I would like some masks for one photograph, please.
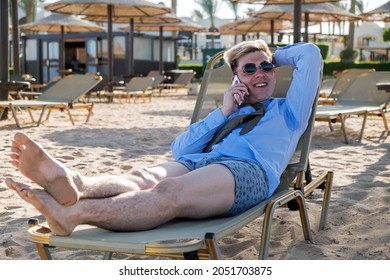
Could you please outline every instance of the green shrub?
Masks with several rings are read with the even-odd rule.
[[[315,44],[319,47],[321,54],[321,55],[324,61],[325,59],[326,61],[329,51],[329,45],[325,44],[317,43],[319,44]]]
[[[357,50],[350,48],[346,47],[348,48],[346,48],[340,52],[340,60],[343,62],[353,62],[357,59],[358,55],[359,54]]]
[[[390,41],[390,26],[384,29],[382,34],[383,38],[383,41]]]
[[[390,62],[360,62],[356,63],[352,62],[328,62],[324,61],[323,75],[329,77],[333,75],[333,73],[341,72],[342,71],[346,69],[356,68],[363,69],[375,69],[375,71],[388,71],[389,68],[390,70]]]
[[[203,65],[201,64],[179,64],[178,67],[179,69],[184,70],[192,70],[196,73],[194,78],[199,79],[201,79],[203,75]]]

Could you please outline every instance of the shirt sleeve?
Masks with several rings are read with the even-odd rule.
[[[320,84],[323,64],[321,54],[319,48],[313,44],[303,42],[279,48],[275,53],[275,57],[276,64],[280,66],[285,65],[290,65],[294,66],[293,79],[287,94],[286,100],[286,104],[289,112],[299,127],[306,127],[307,121],[311,112],[312,104],[315,98],[317,90]]]
[[[177,159],[181,156],[187,154],[198,153],[202,152],[207,144],[212,138],[216,131],[225,123],[226,123],[227,119],[222,113],[219,108],[210,113],[206,118],[189,126],[188,130],[181,134],[172,142],[171,147],[172,153],[174,158]]]

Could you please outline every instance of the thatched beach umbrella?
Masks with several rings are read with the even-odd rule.
[[[273,4],[291,4],[295,1],[293,0],[230,0],[230,2],[237,3],[259,4],[264,4],[268,5]],[[336,2],[341,0],[300,0],[302,4],[320,3],[331,2]]]
[[[112,19],[113,23],[128,23],[132,20],[134,24],[143,24],[170,23],[175,23],[183,21],[179,18],[172,14],[168,13],[169,14],[165,14],[151,17],[139,17],[117,16],[113,16]],[[96,15],[89,15],[84,17],[85,20],[96,22],[107,22],[107,18],[106,16]]]
[[[275,45],[273,40],[274,36],[274,32],[279,31],[285,29],[290,29],[293,27],[291,23],[287,21],[281,20],[266,19],[255,17],[251,17],[239,20],[234,22],[225,24],[220,26],[219,30],[221,34],[240,35],[245,35],[249,33],[253,33],[264,32],[271,34],[271,40],[270,45]]]
[[[165,23],[167,24],[157,23],[155,24],[153,23],[135,24],[134,29],[137,31],[154,31],[173,32],[185,31],[190,32],[198,32],[208,29],[190,21],[182,20],[181,22],[175,23]]]
[[[390,1],[386,3],[377,8],[367,12],[360,14],[363,20],[368,21],[381,21],[390,22]]]
[[[102,27],[85,20],[82,20],[73,15],[66,15],[54,13],[46,17],[34,22],[25,24],[20,26],[21,30],[27,31],[38,32],[56,33],[60,33],[59,70],[64,69],[65,67],[65,58],[64,51],[65,53],[64,33],[95,32],[103,32],[106,30]]]
[[[298,42],[300,41],[301,33],[301,18],[300,16],[302,12],[302,5],[305,4],[314,3],[335,2],[340,1],[341,0],[231,0],[231,2],[251,3],[254,4],[264,4],[268,5],[277,4],[293,4],[293,11],[294,9],[293,18],[294,40],[294,42]]]
[[[144,17],[152,17],[168,13],[172,10],[171,9],[162,5],[143,0],[62,0],[46,5],[45,9],[55,12],[69,14],[91,16],[106,16],[108,24],[108,32],[107,36],[108,46],[108,81],[113,82],[113,48],[112,41],[113,43],[112,29],[113,17],[125,17],[129,18]],[[110,86],[109,88],[110,92],[112,90]]]
[[[329,3],[318,3],[314,4],[306,4],[302,6],[302,12],[301,16],[305,21],[305,40],[309,39],[308,38],[308,26],[309,22],[327,22],[352,21],[361,19],[361,17],[337,7]],[[250,13],[250,16],[257,17],[273,19],[286,20],[293,20],[295,13],[293,5],[265,5],[263,8],[256,12]],[[295,24],[294,26],[294,32],[295,30]]]
[[[330,3],[316,3],[312,4],[306,4],[302,6],[302,11],[301,18],[304,18],[307,13],[309,21],[313,22],[336,21],[358,20],[362,18],[359,16],[344,10]],[[294,11],[293,9],[293,5],[266,5],[258,11],[252,12],[251,15],[253,16],[272,19],[292,20]]]

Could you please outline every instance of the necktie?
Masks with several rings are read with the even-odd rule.
[[[249,114],[245,114],[239,115],[231,119],[216,132],[213,137],[204,150],[205,153],[210,152],[213,146],[227,136],[230,132],[241,124],[246,123],[244,127],[241,129],[240,134],[241,135],[248,133],[258,122],[264,115],[266,107],[263,103],[259,103],[252,106],[257,110]]]

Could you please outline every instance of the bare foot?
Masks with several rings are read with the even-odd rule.
[[[57,235],[69,235],[74,229],[76,225],[71,223],[67,217],[66,213],[70,208],[64,206],[60,204],[47,192],[41,189],[35,189],[28,185],[23,183],[13,181],[12,179],[7,178],[5,181],[7,186],[11,189],[15,191],[21,198],[35,207],[38,211],[44,215],[47,221],[52,232]]]
[[[23,133],[17,132],[14,137],[11,150],[11,156],[12,164],[20,170],[22,174],[45,189],[53,197],[62,205],[73,205],[79,198],[80,194],[76,184],[78,174],[71,171],[50,155],[36,142]]]

